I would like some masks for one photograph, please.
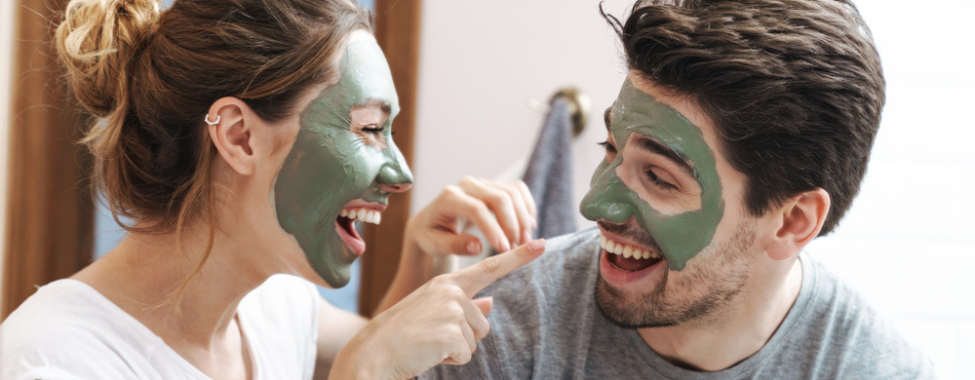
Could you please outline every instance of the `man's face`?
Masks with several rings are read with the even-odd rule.
[[[746,281],[749,271],[748,251],[754,242],[754,225],[741,211],[741,193],[743,177],[729,166],[720,155],[714,130],[708,119],[685,98],[670,95],[632,74],[625,83],[611,110],[607,110],[607,157],[594,174],[590,190],[579,207],[586,218],[597,222],[601,231],[600,278],[597,289],[597,299],[604,314],[616,323],[630,327],[650,327],[675,325],[702,317],[730,303]]]
[[[402,155],[391,139],[391,123],[399,110],[398,99],[384,55],[374,40],[363,32],[357,32],[352,35],[339,64],[341,77],[338,83],[323,90],[300,115],[300,128],[297,139],[278,176],[273,194],[276,213],[283,229],[295,237],[312,267],[330,286],[337,288],[349,283],[351,263],[365,251],[365,244],[354,229],[354,219],[379,222],[373,219],[385,208],[390,192],[406,190],[413,179]],[[356,216],[348,217],[349,211],[356,211]]]

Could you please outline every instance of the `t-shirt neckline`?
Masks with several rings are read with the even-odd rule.
[[[713,372],[703,372],[690,370],[678,367],[667,361],[650,348],[635,329],[617,327],[616,329],[628,342],[627,346],[651,368],[662,376],[673,379],[703,380],[718,379],[734,379],[746,377],[761,367],[764,362],[785,342],[792,329],[799,325],[799,320],[804,316],[813,297],[817,283],[815,266],[805,252],[801,252],[799,258],[803,274],[799,293],[796,300],[779,327],[768,341],[758,352],[735,365],[724,370]]]
[[[43,287],[56,286],[70,286],[84,293],[111,313],[115,314],[134,328],[136,332],[153,343],[155,349],[150,355],[154,356],[159,353],[168,356],[168,360],[200,379],[213,380],[178,353],[159,336],[141,322],[87,283],[76,279],[66,278],[49,283]],[[251,376],[253,380],[260,380],[261,371],[258,364],[256,347],[254,347],[250,326],[250,321],[240,313],[240,309],[238,304],[237,318],[238,326],[245,341],[251,360]]]

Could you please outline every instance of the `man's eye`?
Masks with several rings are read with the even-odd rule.
[[[676,190],[677,188],[676,186],[668,182],[663,180],[656,174],[651,170],[646,170],[647,176],[651,183],[657,186],[663,190],[671,191],[672,190]]]

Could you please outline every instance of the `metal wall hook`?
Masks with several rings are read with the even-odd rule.
[[[563,98],[567,100],[569,104],[572,124],[572,137],[576,139],[585,129],[591,109],[591,102],[589,96],[574,87],[565,87],[556,92],[549,100],[547,104],[545,104],[536,99],[529,99],[528,103],[529,107],[541,113],[546,114],[551,110],[551,105],[556,99]]]

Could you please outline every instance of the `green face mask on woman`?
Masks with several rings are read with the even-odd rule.
[[[389,68],[380,47],[374,41],[356,41],[349,43],[340,62],[341,80],[323,91],[300,116],[300,129],[297,139],[278,176],[273,195],[277,215],[282,228],[295,237],[312,267],[331,287],[342,287],[349,282],[351,264],[362,253],[351,247],[348,239],[360,239],[349,221],[344,225],[339,222],[340,213],[349,202],[359,199],[369,203],[386,204],[390,193],[383,190],[383,185],[412,183],[412,175],[402,155],[391,139],[391,124],[399,109],[398,99]],[[383,123],[353,130],[353,108],[373,105],[388,115]],[[367,134],[383,144],[368,144],[362,137]]]

